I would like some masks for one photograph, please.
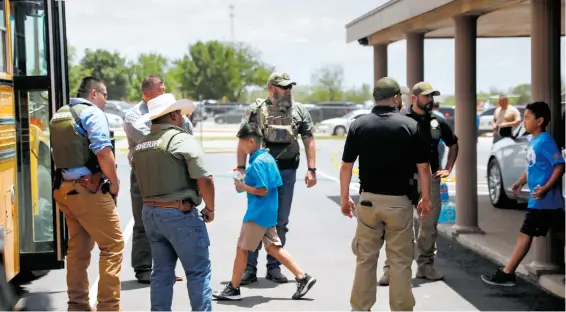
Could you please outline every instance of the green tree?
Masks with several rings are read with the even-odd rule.
[[[531,100],[531,84],[520,84],[511,89],[511,93],[518,96],[517,100],[516,98],[516,103],[520,105],[528,104]]]
[[[85,51],[85,55],[79,64],[86,70],[90,70],[91,74],[105,81],[107,85],[108,99],[119,99],[126,98],[130,92],[130,84],[129,71],[126,65],[126,60],[116,52],[112,53],[108,51],[100,49],[93,51],[87,49]]]
[[[165,56],[155,53],[143,53],[138,56],[137,61],[129,63],[129,83],[130,87],[127,99],[132,100],[138,100],[141,96],[141,91],[140,90],[143,79],[149,75],[156,75],[160,77],[164,80],[168,92],[176,93],[174,92],[178,87],[178,83],[170,62]]]
[[[82,67],[81,65],[76,62],[76,49],[70,45],[67,46],[68,63],[68,67],[69,93],[71,97],[75,97],[82,78],[91,74],[91,71]]]
[[[336,101],[341,99],[342,95],[342,86],[344,78],[344,71],[342,66],[338,65],[327,65],[316,70],[313,74],[311,78],[312,82],[315,87],[315,93],[317,96],[322,96],[322,94],[326,93],[329,101]]]
[[[173,76],[175,76],[181,86],[183,93],[193,98],[214,99],[219,99],[225,96],[231,101],[243,100],[246,95],[246,88],[256,86],[264,87],[272,68],[261,61],[258,52],[249,46],[241,44],[233,45],[225,44],[218,41],[199,42],[189,47],[189,53],[174,62]]]

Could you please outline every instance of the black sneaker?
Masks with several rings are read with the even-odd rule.
[[[242,278],[240,282],[240,285],[247,285],[251,283],[255,282],[258,280],[256,275],[257,274],[250,271],[245,271],[242,276]]]
[[[229,284],[220,292],[216,292],[212,294],[213,297],[218,300],[240,300],[242,299],[240,291],[240,287],[236,288],[233,287],[231,282],[229,282]]]
[[[304,277],[301,279],[296,279],[297,290],[293,296],[292,295],[292,299],[299,299],[303,297],[312,287],[316,282],[316,279],[309,275],[305,273]]]
[[[481,279],[486,283],[491,285],[500,286],[511,287],[516,285],[516,278],[514,273],[508,274],[504,272],[500,269],[498,269],[495,274],[491,275],[481,275]]]

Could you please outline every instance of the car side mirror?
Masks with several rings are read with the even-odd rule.
[[[502,127],[498,129],[498,132],[501,137],[512,137],[512,127]]]

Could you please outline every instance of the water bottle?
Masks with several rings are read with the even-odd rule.
[[[241,173],[238,169],[233,169],[233,178],[242,182],[244,182],[243,177]],[[240,190],[237,190],[238,193],[242,193],[244,191]]]
[[[439,218],[438,223],[455,223],[456,214],[454,202],[451,199],[448,192],[448,187],[446,183],[442,181],[440,187],[441,209]]]

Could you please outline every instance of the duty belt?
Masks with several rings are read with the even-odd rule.
[[[156,206],[164,208],[168,208],[177,209],[183,212],[190,212],[194,207],[194,205],[187,200],[178,200],[176,201],[163,202],[157,201],[144,201],[144,205],[151,206]]]

